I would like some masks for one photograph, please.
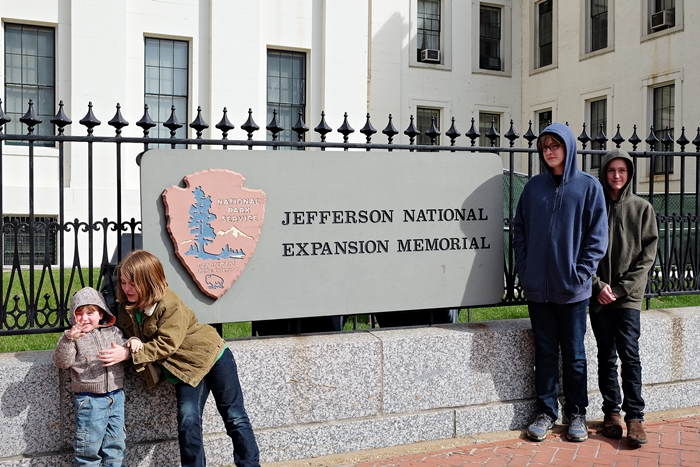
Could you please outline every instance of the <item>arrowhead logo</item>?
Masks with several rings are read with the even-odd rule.
[[[167,228],[178,257],[202,292],[215,299],[221,297],[239,277],[254,252],[264,219],[265,195],[263,191],[244,188],[245,179],[241,174],[225,169],[209,169],[184,176],[185,189],[174,185],[164,190],[162,195],[167,219]]]

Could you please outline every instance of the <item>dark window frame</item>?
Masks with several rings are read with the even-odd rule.
[[[502,9],[498,7],[485,5],[480,5],[480,15],[479,19],[480,23],[479,50],[479,69],[498,70],[502,70],[501,45],[502,23]]]
[[[590,10],[590,31],[591,37],[590,50],[591,52],[604,49],[608,47],[608,19],[609,7],[608,0],[590,0],[589,6]]]
[[[292,127],[298,120],[300,109],[302,113],[302,117],[306,122],[307,88],[307,54],[303,52],[272,49],[267,49],[267,83],[266,94],[267,120],[265,126],[273,119],[273,109],[277,111],[278,121],[284,130],[278,134],[278,141],[298,141],[298,134],[292,131]],[[268,141],[272,140],[272,133],[267,130],[266,135]],[[283,70],[283,66],[290,68]]]
[[[424,134],[430,128],[431,122],[431,118],[435,117],[435,126],[439,131],[440,127],[440,117],[441,109],[436,107],[417,106],[416,111],[416,128],[420,133],[416,139],[416,144],[421,145],[430,145],[431,143],[430,138]],[[440,135],[438,135],[435,141],[435,145],[440,145]]]
[[[25,134],[27,127],[18,120],[27,112],[29,99],[32,99],[34,112],[43,122],[34,127],[34,135],[55,135],[55,126],[50,121],[56,114],[56,28],[4,22],[4,60],[5,64],[4,83],[4,110],[11,121],[3,127],[6,133]],[[55,143],[50,141],[35,141],[34,146],[55,147]],[[27,146],[28,142],[6,141],[7,145]],[[19,34],[18,38],[11,38],[11,34]],[[18,69],[20,77],[16,76]],[[16,97],[19,92],[19,102]],[[18,44],[19,50],[15,49]]]
[[[674,138],[675,102],[675,84],[671,84],[656,87],[652,89],[652,118],[655,136],[658,138],[659,142],[655,147],[655,151],[667,151],[661,142],[667,131],[672,140]],[[669,174],[672,174],[674,170],[674,162],[673,157],[668,158],[664,157],[655,157],[654,166],[652,172],[653,175],[664,175],[666,172],[666,160],[669,159]],[[674,143],[670,144],[669,151],[673,151]]]
[[[537,36],[538,40],[537,46],[538,54],[538,68],[552,65],[553,61],[553,37],[554,33],[553,26],[553,0],[546,0],[537,4],[538,18]]]
[[[170,118],[174,104],[176,118],[184,125],[175,132],[175,138],[186,138],[189,119],[189,113],[190,57],[190,45],[188,41],[180,40],[145,37],[144,44],[144,103],[149,106],[149,114],[157,126],[151,129],[150,137],[171,138],[170,130],[161,125]],[[157,47],[158,58],[151,55]],[[184,144],[177,147],[184,148]],[[157,78],[153,75],[157,72]]]
[[[602,124],[607,136],[607,98],[590,101],[590,125],[589,130],[591,139],[594,140],[600,132],[600,125]],[[600,168],[600,164],[601,158],[599,154],[591,155],[590,169]],[[595,149],[605,149],[604,143]],[[593,140],[590,146],[593,147]]]
[[[491,121],[494,120],[494,128],[500,134],[501,118],[501,114],[489,112],[479,112],[479,131],[480,135],[479,140],[479,145],[483,147],[491,147],[491,141],[485,136],[491,127]],[[500,147],[500,135],[494,143],[496,147]]]
[[[441,51],[442,15],[442,9],[441,0],[417,0],[417,10],[416,14],[417,28],[416,42],[417,48],[417,60],[421,62],[421,52],[425,49],[432,49]],[[426,4],[432,4],[437,6],[437,13],[431,12],[426,12],[425,7]]]

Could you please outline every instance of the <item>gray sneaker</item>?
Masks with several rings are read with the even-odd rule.
[[[545,439],[548,431],[554,426],[554,422],[552,418],[545,414],[539,414],[535,419],[529,426],[527,430],[527,436],[531,439],[535,441],[541,441]]]
[[[585,415],[571,415],[570,422],[567,434],[567,438],[571,441],[578,442],[582,442],[588,440],[588,432]]]

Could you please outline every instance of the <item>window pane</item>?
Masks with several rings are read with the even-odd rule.
[[[173,104],[176,108],[176,115],[178,119],[181,123],[187,123],[187,101],[186,97],[174,97],[173,100]]]
[[[22,58],[22,67],[23,71],[22,76],[22,84],[30,84],[34,85],[38,84],[37,61],[37,57],[33,56],[24,55]]]
[[[28,107],[28,103],[31,99],[34,104],[34,110],[36,113],[36,105],[38,101],[38,88],[33,86],[23,86],[22,93],[22,98],[24,106]]]
[[[188,59],[187,54],[188,50],[187,43],[182,41],[175,41],[173,45],[174,45],[174,67],[178,68],[187,69]]]
[[[173,93],[174,95],[183,96],[187,95],[187,69],[174,69],[174,88]]]
[[[160,43],[160,63],[159,63],[161,67],[167,67],[172,68],[174,64],[173,57],[173,51],[174,47],[173,45],[173,41],[161,40]]]
[[[145,66],[145,92],[148,93],[157,94],[160,92],[159,79],[159,68],[151,66]]]
[[[53,86],[54,82],[54,62],[53,58],[49,57],[39,57],[37,61],[38,67],[38,84],[44,86]]]
[[[34,28],[25,27],[22,28],[22,53],[28,55],[38,55],[38,37],[37,30]]]
[[[267,64],[268,68],[268,77],[276,77],[280,76],[280,54],[276,53],[268,52]]]
[[[157,40],[150,39],[146,39],[145,44],[145,66],[159,66],[159,45]]]
[[[5,110],[8,113],[22,113],[24,104],[22,102],[22,87],[18,85],[7,85],[5,91],[6,91]]]
[[[21,28],[16,26],[6,25],[5,28],[5,49],[6,53],[15,54],[21,54]]]
[[[292,78],[292,69],[293,61],[291,56],[286,54],[282,54],[280,58],[280,76],[283,78]]]
[[[292,94],[292,104],[302,104],[304,100],[305,90],[305,80],[301,79],[292,80],[292,87],[293,85]]]
[[[298,56],[294,56],[292,57],[293,61],[293,65],[292,76],[294,78],[300,78],[304,76],[303,65],[304,67],[304,58]]]
[[[18,84],[22,82],[22,59],[21,55],[6,55],[6,82],[9,83],[18,83]]]
[[[54,114],[54,92],[53,88],[47,87],[40,87],[38,93],[38,102],[35,107],[35,111],[38,115],[43,116],[50,117],[47,119],[53,118]]]
[[[279,77],[268,77],[267,96],[268,102],[279,102],[280,100]]]
[[[54,57],[54,34],[52,30],[42,29],[38,31],[38,55],[44,57]]]
[[[172,112],[173,99],[169,96],[162,96],[159,98],[158,111],[158,122],[162,123],[168,120]]]
[[[174,86],[173,68],[160,68],[160,91],[162,94],[173,95]]]
[[[291,95],[291,80],[282,78],[280,80],[280,94],[279,103],[292,104]]]
[[[500,134],[500,115],[491,113],[480,113],[479,118],[480,145],[484,147],[490,147],[492,144],[490,139],[486,135],[490,130],[493,122],[494,130]],[[494,142],[495,146],[500,146],[500,137],[496,138]]]

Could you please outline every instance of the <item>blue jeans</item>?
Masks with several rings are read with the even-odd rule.
[[[76,429],[74,441],[74,466],[107,467],[122,467],[126,449],[125,441],[124,414],[124,393],[121,389],[108,395],[86,394],[77,394],[75,399]]]
[[[558,420],[559,364],[559,349],[561,349],[563,375],[564,413],[569,420],[572,415],[585,415],[588,403],[587,388],[587,366],[584,342],[587,318],[586,308],[589,300],[584,300],[571,304],[539,303],[528,301],[528,307],[534,339],[535,351],[535,371],[536,405],[538,413],[544,413],[554,420]]]
[[[606,414],[620,412],[620,405],[625,413],[625,421],[638,420],[643,421],[645,404],[641,395],[642,381],[642,372],[638,342],[640,334],[640,311],[628,308],[614,309],[604,309],[590,314],[591,326],[595,336],[598,350],[598,368],[599,386],[603,401],[602,411]],[[622,399],[618,379],[617,362],[618,354],[621,362],[622,389],[624,393],[624,403]]]
[[[182,382],[176,384],[178,435],[182,467],[206,467],[202,428],[202,415],[210,390],[213,395],[218,409],[224,422],[227,433],[233,441],[234,464],[239,467],[259,467],[259,452],[253,430],[244,407],[243,396],[238,377],[236,363],[228,347],[197,387],[193,387]]]

